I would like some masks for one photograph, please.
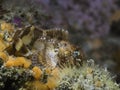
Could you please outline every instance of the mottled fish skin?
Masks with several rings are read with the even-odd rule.
[[[28,58],[31,59],[33,65],[37,65],[38,66],[40,65],[44,67],[49,67],[53,68],[57,66],[58,65],[66,63],[76,64],[74,63],[78,60],[79,60],[83,59],[79,56],[81,56],[80,48],[78,51],[69,41],[68,43],[68,31],[66,30],[57,28],[53,29],[49,29],[45,30],[37,27],[35,25],[33,29],[33,26],[31,26],[27,26],[22,29],[15,32],[14,37],[15,38],[12,44],[12,47],[15,47],[13,46],[17,45],[18,49],[12,48],[10,49],[14,49],[14,55],[19,56],[23,55]],[[80,52],[79,54],[77,54],[74,52]],[[19,42],[19,40],[16,39],[20,39],[21,42]],[[30,28],[32,27],[32,29]]]

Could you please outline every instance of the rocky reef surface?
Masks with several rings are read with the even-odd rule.
[[[14,24],[3,20],[1,20],[0,23],[0,76],[0,90],[94,90],[120,90],[119,86],[113,79],[109,72],[105,69],[101,68],[96,65],[94,65],[94,60],[86,60],[84,56],[83,51],[78,47],[74,45],[69,42],[68,32],[67,30],[54,28],[55,29],[49,29],[45,30],[38,27],[30,24],[26,26],[20,27],[15,26]]]
[[[115,39],[109,38],[106,35],[110,32],[110,23],[108,22],[112,13],[116,10],[116,6],[112,0],[105,0],[107,1],[101,0],[80,0],[82,1],[76,0],[74,3],[74,0],[70,0],[68,3],[67,0],[53,0],[53,3],[49,0],[20,0],[18,4],[18,0],[0,0],[0,90],[120,90],[119,83],[116,83],[116,76],[109,72],[109,67],[115,71],[119,72],[119,53],[118,45],[113,47],[117,48],[116,49],[112,48],[114,43],[118,43],[119,39]],[[118,65],[115,69],[112,61],[105,58],[112,57],[112,51],[118,49],[118,52],[114,53],[114,57]],[[112,32],[114,33],[119,31],[119,28],[114,30],[116,26],[112,25]],[[62,27],[70,30],[65,30],[61,28],[52,28],[55,27]],[[96,61],[103,67],[96,65]],[[97,38],[102,36],[106,36],[105,38]],[[119,27],[119,24],[114,24]],[[100,51],[100,55],[97,51],[96,50]],[[70,31],[71,36],[68,35]],[[72,45],[71,41],[74,43]],[[82,46],[82,49],[79,47]],[[87,52],[87,56],[85,55]]]

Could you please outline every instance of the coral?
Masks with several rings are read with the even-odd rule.
[[[20,67],[29,68],[31,64],[31,61],[26,59],[27,58],[21,57],[15,57],[17,58],[10,56],[9,57],[9,58],[7,62],[5,64],[6,67]]]
[[[89,60],[88,62],[84,64],[81,68],[74,67],[68,66],[70,67],[65,67],[60,70],[61,71],[59,75],[60,77],[58,87],[57,86],[56,90],[94,90],[92,89],[99,90],[97,89],[102,90],[119,90],[119,85],[113,82],[109,72],[105,69],[99,67],[95,65],[94,64],[93,60]]]
[[[47,81],[46,85],[52,90],[57,86],[57,83],[59,78],[59,74],[57,73],[59,73],[59,69],[58,68],[54,68],[56,69],[52,70],[52,73],[49,75],[53,75],[50,77],[48,77],[48,81]]]
[[[25,82],[29,81],[29,79],[30,81],[32,77],[32,73],[29,72],[31,71],[21,68],[7,68],[2,66],[0,69],[0,78],[1,76],[0,81],[0,90],[18,90],[21,86],[25,84]]]
[[[27,88],[26,90],[51,90],[47,87],[48,86],[43,83],[37,80],[36,81],[30,82],[28,83]]]
[[[16,16],[21,19],[21,17],[23,21],[27,19],[28,21],[33,23],[48,24],[47,27],[50,25],[52,25],[55,27],[59,27],[63,26],[71,29],[72,28],[74,29],[71,31],[75,30],[89,35],[92,37],[97,37],[104,36],[108,34],[110,29],[109,19],[112,15],[113,12],[118,8],[116,4],[116,2],[117,0],[96,0],[84,0],[78,1],[80,0],[73,1],[75,0],[69,0],[69,2],[66,0],[53,0],[55,1],[47,0],[21,0],[18,4],[18,1],[16,0],[11,0],[13,1],[5,0],[7,1],[3,1],[3,7],[10,11],[11,11],[17,14],[12,14],[12,18],[9,19],[11,20],[15,20],[13,19],[17,17]],[[25,13],[28,12],[28,14],[27,15],[23,14]],[[33,11],[35,12],[30,12]],[[54,10],[54,14],[53,12]],[[25,17],[22,17],[23,16]]]
[[[5,25],[9,23],[4,23],[2,27],[0,34],[1,35],[0,40],[0,45],[1,43],[0,50],[0,90],[91,90],[95,89],[108,90],[119,90],[119,85],[115,83],[110,75],[107,70],[99,68],[92,63],[91,60],[87,62],[86,61],[83,54],[82,50],[78,47],[70,43],[68,37],[68,31],[67,31],[63,29],[49,29],[45,30],[33,25],[24,26],[20,28],[18,26],[14,26],[14,31],[10,32],[6,30],[11,30],[11,25],[9,28],[8,26],[13,24],[12,23],[7,26]],[[9,41],[8,38],[12,38]],[[5,29],[5,32],[1,32],[4,31]]]
[[[9,23],[3,22],[1,24],[1,30],[5,31],[6,29],[8,32],[12,32],[14,30],[14,26]]]
[[[46,85],[50,90],[54,90],[54,89],[57,85],[57,79],[54,77],[49,77],[47,82]]]
[[[3,52],[0,52],[0,57],[5,63],[8,59],[8,57],[7,53]]]
[[[46,68],[45,70],[46,74],[50,75],[52,73],[52,69],[50,68]]]
[[[16,57],[14,62],[14,66],[23,66],[25,68],[29,68],[31,64],[31,61],[23,57]]]
[[[0,51],[4,51],[5,50],[7,46],[5,42],[0,38],[0,43],[1,47],[0,45]]]
[[[35,66],[35,68],[34,66],[32,70],[33,72],[33,77],[38,80],[40,79],[42,72],[40,68]]]
[[[13,67],[14,65],[14,60],[8,60],[5,64],[5,66],[9,68],[9,67]]]
[[[34,71],[36,72],[36,75],[34,75],[34,78],[37,79],[31,82],[29,82],[26,84],[27,90],[35,90],[33,89],[40,90],[54,90],[57,85],[57,81],[59,77],[58,72],[59,74],[59,72],[58,68],[56,68],[53,70],[50,71],[52,72],[48,74],[45,69],[45,72],[42,73],[42,75],[37,72],[39,72],[39,68],[38,67],[34,67]],[[48,79],[45,81],[43,80]],[[34,72],[33,74],[35,74]]]

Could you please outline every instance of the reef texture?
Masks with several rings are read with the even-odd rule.
[[[86,60],[84,56],[83,51],[78,46],[74,45],[69,42],[69,34],[67,30],[56,28],[48,29],[40,28],[45,24],[46,20],[48,20],[52,18],[47,16],[47,12],[43,11],[41,11],[47,1],[49,2],[49,0],[41,0],[41,6],[39,8],[36,6],[40,4],[34,3],[35,5],[32,4],[33,0],[21,0],[19,4],[17,0],[13,0],[12,4],[8,3],[9,0],[4,1],[5,0],[1,0],[0,2],[3,1],[2,5],[4,7],[0,7],[0,90],[120,90],[120,86],[113,79],[115,78],[111,76],[111,75],[107,70],[107,69],[102,68],[95,65],[93,60]],[[76,28],[83,25],[78,23],[77,19],[79,18],[75,19],[76,24]],[[71,12],[68,10],[70,12],[67,12],[67,18],[69,13],[71,17],[72,16],[74,12]],[[72,24],[72,27],[74,22],[69,19],[71,21],[67,24]],[[57,15],[55,14],[51,14],[53,19]],[[76,7],[76,12],[78,12],[80,7]],[[51,5],[54,7],[56,4],[52,3],[48,5]],[[63,6],[66,10],[69,6],[68,2],[65,3],[68,4],[67,8]],[[91,17],[87,17],[90,18],[88,25],[91,21]],[[60,0],[58,0],[59,2],[58,4],[61,4]],[[63,12],[55,12],[58,13],[58,14]],[[102,24],[105,24],[107,27],[106,22]],[[71,10],[75,10],[72,7]],[[97,26],[93,24],[93,27]],[[40,0],[35,0],[36,2]],[[25,5],[21,7],[20,5]],[[62,5],[57,5],[59,6],[58,8]],[[60,18],[55,18],[56,20]],[[52,21],[48,23],[53,23]],[[81,12],[84,13],[88,13],[86,12]],[[100,20],[100,24],[101,26],[101,22]],[[42,17],[38,17],[41,16],[42,14]],[[69,0],[72,1],[74,0]],[[15,6],[16,8],[13,7]],[[50,11],[51,12],[52,8]],[[86,8],[85,11],[87,10]],[[85,21],[86,23],[86,18]]]
[[[20,27],[19,27],[12,23],[2,20],[0,22],[0,90],[118,90],[120,89],[118,84],[113,81],[112,78],[106,69],[99,69],[99,67],[95,66],[93,61],[92,60],[86,61],[88,62],[85,61],[82,50],[76,46],[70,43],[68,37],[68,31],[63,29],[54,29],[46,30],[42,29],[37,26],[33,25],[27,25]],[[86,62],[87,64],[83,64]]]
[[[107,35],[108,35],[110,28],[110,19],[112,15],[118,8],[116,4],[118,0],[75,0],[53,0],[19,0],[21,1],[15,0],[3,0],[3,2],[2,6],[6,9],[13,12],[14,12],[18,14],[11,13],[11,14],[13,17],[12,18],[6,17],[7,18],[10,20],[14,18],[14,14],[16,18],[17,17],[18,17],[24,20],[25,20],[26,16],[29,17],[33,16],[29,20],[33,23],[40,23],[43,25],[47,24],[47,28],[48,26],[49,25],[54,27],[58,26],[59,27],[68,27],[66,28],[71,29],[72,32],[76,32],[82,35],[83,34],[82,38],[88,36],[93,38],[96,37],[103,37]],[[23,14],[28,14],[24,16],[23,15]]]

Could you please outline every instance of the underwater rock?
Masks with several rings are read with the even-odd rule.
[[[22,27],[23,28],[16,27],[15,28],[13,24],[7,23],[4,21],[5,22],[1,22],[0,33],[1,37],[0,38],[0,42],[2,46],[0,48],[0,90],[91,90],[95,89],[110,90],[119,90],[119,85],[115,83],[109,75],[108,71],[104,70],[105,69],[100,69],[94,65],[93,60],[91,61],[86,62],[82,51],[79,47],[74,45],[69,42],[68,33],[68,31],[61,29],[51,29],[45,30],[40,28],[36,26],[30,25]]]

